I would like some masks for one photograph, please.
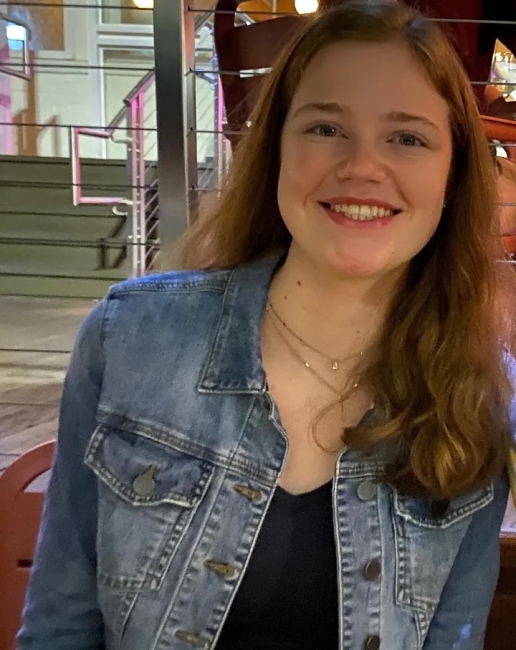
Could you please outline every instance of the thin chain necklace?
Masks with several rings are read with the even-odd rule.
[[[287,348],[294,357],[303,364],[306,369],[320,382],[324,385],[337,396],[341,396],[341,392],[323,377],[305,360],[288,340],[273,319],[270,320],[275,330],[280,337]],[[358,383],[356,380],[352,386],[352,390],[354,390],[358,387]],[[272,310],[267,306],[266,312],[270,315]]]
[[[334,371],[339,370],[340,364],[357,357],[363,356],[364,352],[363,351],[341,358],[337,358],[331,357],[316,348],[293,331],[279,315],[270,301],[269,299],[267,302],[267,311],[273,315],[281,324],[285,330],[289,332],[299,342],[304,346],[325,359],[331,363],[331,369]],[[281,338],[285,341],[285,336]]]

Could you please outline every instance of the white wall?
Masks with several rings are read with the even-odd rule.
[[[130,67],[135,69],[127,70],[99,70],[95,69],[102,61],[95,25],[91,12],[81,9],[66,8],[65,30],[66,52],[53,53],[47,52],[35,54],[36,123],[44,124],[55,117],[61,126],[57,127],[57,144],[55,139],[56,127],[48,127],[38,138],[38,154],[45,156],[69,156],[69,139],[70,125],[92,126],[97,127],[105,125],[117,114],[123,104],[123,99],[153,64],[152,57],[141,57],[141,61],[122,53],[118,58],[112,50],[118,42],[125,50],[132,49],[131,41],[122,36],[117,41],[111,37],[106,65],[119,68]],[[208,82],[197,78],[196,85],[198,129],[212,131],[214,127],[214,93]],[[86,157],[101,157],[105,155],[116,158],[124,158],[126,149],[124,145],[83,137],[80,146],[81,156]],[[28,107],[27,82],[17,78],[10,78],[12,117]],[[211,134],[198,134],[198,160],[202,161],[213,154],[215,136]],[[146,94],[146,113],[145,128],[155,128],[155,93],[153,85]],[[145,147],[149,160],[157,157],[155,133],[147,133]],[[205,47],[211,43],[211,37],[204,31],[199,44]],[[17,131],[14,126],[10,131],[15,143]],[[3,150],[0,138],[0,153],[7,152]]]

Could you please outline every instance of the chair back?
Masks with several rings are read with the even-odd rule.
[[[38,446],[23,454],[0,476],[0,650],[11,650],[14,646],[15,637],[20,625],[21,615],[41,517],[44,496],[42,492],[27,491],[28,487],[39,477],[50,469],[52,461],[54,442],[48,442]]]
[[[484,650],[502,650],[512,648],[516,639],[516,531],[501,533],[501,564],[499,580],[492,606],[488,623]]]

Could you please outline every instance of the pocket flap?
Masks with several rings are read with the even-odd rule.
[[[436,502],[431,499],[417,498],[400,495],[396,490],[394,493],[394,508],[397,515],[416,525],[429,528],[446,528],[471,515],[483,508],[493,501],[494,495],[494,487],[492,483],[487,486],[450,500],[445,508],[441,502],[437,502],[438,506],[436,509]]]
[[[89,443],[85,456],[85,462],[95,473],[99,479],[121,498],[135,506],[156,506],[167,503],[186,508],[194,508],[201,499],[211,476],[211,467],[209,463],[154,441],[146,436],[100,424],[95,431]]]

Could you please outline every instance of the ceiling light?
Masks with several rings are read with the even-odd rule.
[[[298,14],[305,14],[314,13],[318,10],[319,6],[319,0],[295,0],[295,8]]]

